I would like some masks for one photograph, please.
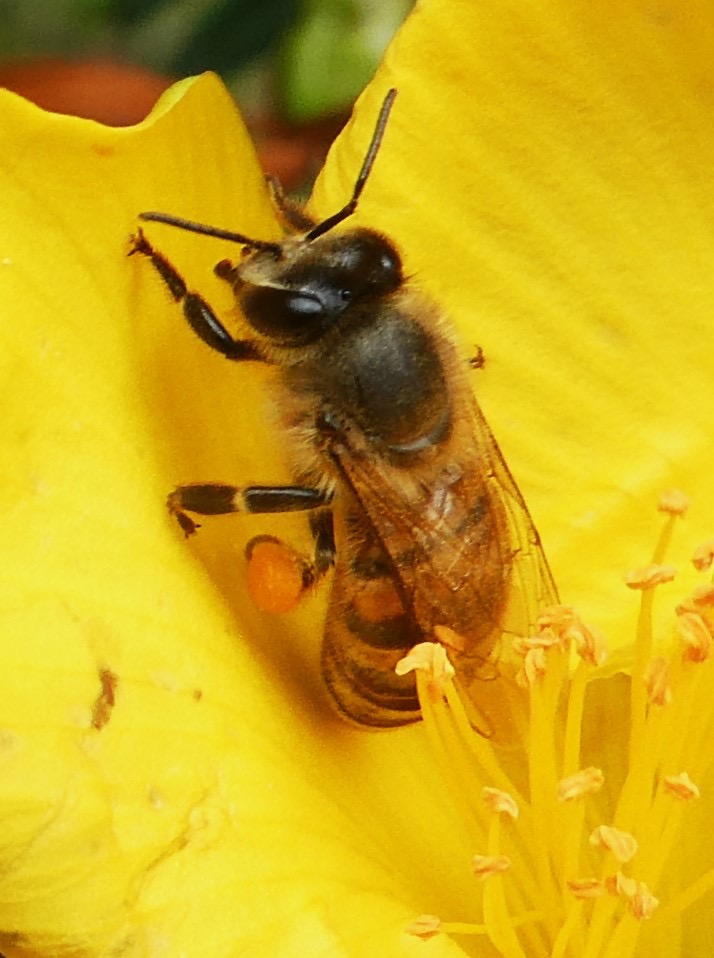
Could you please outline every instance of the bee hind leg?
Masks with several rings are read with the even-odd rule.
[[[260,535],[251,539],[246,548],[246,557],[248,561],[248,590],[255,605],[263,611],[275,614],[283,614],[294,610],[307,593],[315,587],[334,563],[335,553],[332,513],[330,509],[323,509],[310,515],[310,525],[314,540],[314,552],[311,560],[274,536]]]
[[[248,587],[255,604],[264,611],[279,613],[291,611],[307,591],[316,585],[334,563],[335,549],[332,512],[329,506],[331,494],[308,486],[258,486],[240,487],[219,483],[200,483],[178,486],[167,497],[167,507],[187,537],[200,527],[192,515],[225,515],[235,513],[269,514],[302,511],[310,511],[310,527],[314,542],[314,553],[310,560],[272,536],[263,535],[252,538],[245,549],[248,562]]]

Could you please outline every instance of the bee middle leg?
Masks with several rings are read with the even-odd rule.
[[[315,488],[304,486],[254,486],[240,487],[223,483],[198,483],[177,486],[166,499],[169,513],[175,517],[186,536],[193,534],[199,526],[189,514],[206,515],[225,515],[235,513],[267,514],[314,510],[329,503],[330,494]]]

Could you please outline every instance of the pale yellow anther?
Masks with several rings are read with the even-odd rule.
[[[507,792],[497,789],[488,787],[484,787],[482,791],[482,797],[489,811],[500,814],[506,814],[515,819],[518,817],[519,811],[518,806],[514,798]]]
[[[600,769],[593,767],[588,767],[562,779],[558,783],[556,795],[558,801],[563,802],[572,801],[597,792],[601,789],[604,782],[604,775]]]
[[[647,566],[632,570],[625,576],[625,584],[630,588],[636,590],[647,590],[672,581],[675,577],[677,573],[677,569],[669,565],[657,564],[651,564]]]
[[[412,923],[405,928],[405,932],[410,935],[417,937],[425,941],[441,933],[442,921],[436,916],[425,914],[415,919]]]
[[[471,861],[472,869],[475,876],[483,880],[502,874],[508,870],[511,866],[511,860],[505,855],[494,856],[474,855]]]
[[[700,791],[697,785],[694,783],[686,772],[683,772],[678,775],[665,776],[662,780],[662,788],[666,793],[683,801],[690,801],[700,798]]]
[[[583,878],[567,881],[567,887],[576,898],[583,900],[599,898],[606,894],[607,890],[603,881],[593,878]]]
[[[579,622],[568,631],[568,635],[574,646],[577,654],[583,661],[595,667],[599,666],[606,659],[605,643],[601,634]]]
[[[714,584],[710,583],[705,583],[695,588],[687,599],[677,607],[676,612],[680,614],[685,611],[700,611],[714,608]]]
[[[512,649],[515,654],[525,657],[530,650],[537,649],[541,649],[546,650],[562,644],[559,638],[553,634],[548,632],[544,632],[538,635],[529,637],[519,637],[513,640],[512,645]]]
[[[523,665],[523,673],[526,686],[532,686],[542,680],[547,671],[547,666],[546,649],[539,647],[529,649],[526,653]]]
[[[672,515],[683,516],[689,508],[690,504],[688,497],[682,492],[676,489],[668,490],[661,494],[657,507],[658,511]]]
[[[672,693],[669,681],[669,662],[663,657],[657,657],[648,664],[643,679],[650,704],[661,707],[666,707],[671,703]]]
[[[540,631],[550,630],[557,635],[561,635],[576,622],[578,621],[578,617],[573,608],[568,606],[560,605],[553,605],[544,609],[538,617],[536,621],[537,626]]]
[[[455,671],[449,660],[445,649],[440,643],[423,642],[416,645],[401,659],[396,664],[395,669],[396,675],[405,675],[412,671],[418,670],[426,672],[434,682],[446,682],[453,678]]]
[[[679,614],[677,620],[677,632],[684,645],[683,656],[685,660],[696,663],[704,662],[711,656],[714,643],[714,639],[704,618],[697,612],[686,611]]]
[[[619,871],[613,875],[607,877],[604,882],[607,892],[614,896],[630,898],[636,893],[638,884],[635,880],[624,875]]]
[[[714,561],[714,539],[710,539],[696,548],[692,556],[692,562],[695,568],[699,571],[705,571],[711,568]]]
[[[635,892],[630,897],[630,909],[634,917],[639,920],[645,920],[651,918],[659,905],[659,900],[652,893],[646,883],[642,882],[638,882]]]
[[[604,848],[611,852],[618,862],[626,863],[632,860],[639,848],[637,840],[629,833],[607,825],[600,825],[594,829],[589,838],[590,844],[596,847]]]

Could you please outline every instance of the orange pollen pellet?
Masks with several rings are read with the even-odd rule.
[[[518,806],[514,798],[508,793],[499,789],[484,787],[482,791],[482,797],[489,811],[496,813],[501,813],[509,815],[514,819],[518,818],[519,811]]]
[[[658,504],[658,511],[672,515],[683,516],[689,508],[690,503],[688,498],[684,493],[679,490],[674,489],[663,492],[661,495]]]
[[[406,933],[419,938],[425,941],[441,933],[442,921],[436,916],[425,914],[415,919],[410,925],[405,928]]]
[[[692,558],[692,563],[697,570],[702,572],[710,569],[714,561],[714,539],[710,539],[696,548]]]
[[[471,862],[474,875],[483,880],[502,874],[508,870],[511,866],[511,861],[508,857],[503,855],[497,856],[492,856],[474,855]]]
[[[625,578],[625,584],[630,588],[636,590],[648,590],[673,580],[677,573],[676,568],[667,565],[657,564],[650,564],[650,565],[630,571]]]
[[[591,833],[589,841],[591,845],[608,849],[620,863],[626,863],[632,860],[639,848],[637,840],[629,833],[607,825],[600,825]]]
[[[686,660],[696,663],[704,662],[711,656],[714,639],[706,622],[700,614],[693,612],[682,612],[677,618],[677,632],[685,647],[683,655]]]
[[[682,801],[690,801],[700,798],[700,791],[698,787],[690,778],[686,772],[683,772],[678,775],[667,776],[662,779],[662,787],[665,792]]]
[[[665,658],[657,657],[648,664],[643,680],[647,693],[649,703],[663,708],[671,703],[672,695],[669,679],[669,664]]]
[[[282,614],[294,611],[305,591],[304,579],[305,565],[297,553],[279,541],[267,538],[254,540],[249,546],[247,576],[247,587],[253,603],[262,611],[277,614]]]
[[[571,801],[599,791],[604,783],[604,775],[600,769],[593,767],[588,767],[562,779],[558,783],[556,795],[558,801],[563,802]]]

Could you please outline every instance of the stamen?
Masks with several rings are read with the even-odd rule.
[[[483,881],[496,875],[500,875],[509,870],[511,866],[511,859],[504,855],[491,856],[485,855],[473,855],[471,862],[472,868],[474,875]]]
[[[607,890],[603,881],[593,878],[584,878],[566,881],[566,885],[575,897],[581,900],[590,900],[599,898],[606,894]]]
[[[596,847],[607,848],[620,863],[626,863],[632,860],[638,850],[638,841],[629,833],[607,825],[599,825],[590,835],[590,844]]]
[[[512,648],[515,654],[525,657],[529,651],[536,649],[546,650],[557,646],[561,646],[561,641],[556,635],[544,631],[539,635],[526,638],[515,638],[512,644]]]
[[[671,566],[652,563],[650,565],[630,571],[625,578],[625,584],[630,588],[634,590],[649,590],[673,580],[677,573],[677,569]]]
[[[669,661],[661,656],[654,659],[647,665],[643,679],[649,703],[662,708],[672,703],[672,692],[669,677]]]
[[[436,916],[425,914],[417,918],[404,929],[406,933],[419,938],[424,941],[428,940],[440,934],[442,930],[442,921]]]
[[[682,612],[677,619],[677,632],[685,647],[683,654],[685,660],[695,663],[701,663],[705,661],[711,656],[714,639],[706,622],[700,614],[692,612]]]
[[[546,650],[540,646],[535,648],[530,648],[526,653],[524,659],[523,668],[518,677],[522,687],[532,687],[544,679],[547,673],[547,665]]]
[[[581,659],[596,668],[603,663],[607,656],[604,639],[599,632],[580,623],[579,623],[570,630],[570,635],[576,652]]]
[[[631,897],[630,904],[630,908],[634,917],[639,920],[645,920],[651,918],[659,905],[659,899],[653,895],[646,883],[638,881],[636,890]]]
[[[705,610],[714,608],[714,584],[708,583],[696,587],[689,596],[687,600],[676,607],[678,615],[683,611],[695,611],[703,614]]]
[[[672,489],[661,494],[657,507],[658,511],[674,516],[683,516],[689,508],[690,504],[688,497],[680,490]]]
[[[504,703],[521,703],[512,687],[512,652],[520,656],[518,680],[528,693],[528,710],[518,718],[527,766],[518,768],[519,754],[484,707],[494,737],[475,734],[472,714],[458,696],[479,690],[468,667],[454,675],[446,651],[464,652],[462,639],[444,626],[434,630],[438,642],[416,647],[400,664],[399,671],[416,668],[427,733],[435,726],[442,760],[451,766],[447,779],[459,789],[456,802],[468,803],[473,826],[463,842],[486,853],[472,857],[472,872],[483,881],[480,923],[446,923],[433,916],[421,916],[408,930],[425,940],[437,934],[484,935],[494,953],[512,958],[550,954],[551,958],[631,958],[641,947],[641,922],[656,913],[660,883],[677,884],[682,829],[691,803],[699,798],[699,789],[686,772],[664,774],[667,770],[686,768],[700,781],[710,772],[711,756],[706,746],[714,734],[714,700],[710,668],[714,667],[714,583],[698,587],[677,609],[677,646],[661,627],[653,628],[656,587],[675,578],[675,569],[664,562],[674,526],[687,507],[686,498],[674,493],[663,496],[658,508],[667,515],[650,564],[628,575],[627,584],[641,593],[635,648],[613,653],[610,667],[603,668],[604,640],[567,605],[549,607],[538,617],[535,634],[512,638],[503,659]],[[656,917],[679,921],[681,911],[714,889],[714,867],[669,897]],[[701,569],[714,565],[714,539],[697,550]],[[594,684],[618,675],[610,690]],[[614,869],[621,867],[637,872],[634,878]],[[611,823],[593,828],[592,818]],[[602,872],[591,869],[600,857]],[[480,795],[490,817],[475,799]],[[612,736],[612,746],[598,739]],[[656,634],[658,655],[652,657]]]
[[[398,661],[395,670],[396,674],[402,676],[412,671],[420,671],[427,679],[426,688],[432,701],[441,701],[444,697],[446,685],[454,678],[455,671],[449,660],[445,649],[441,644],[432,642],[422,642],[413,647],[408,654]]]
[[[544,631],[550,629],[557,634],[564,634],[574,623],[579,622],[579,618],[572,607],[558,604],[550,606],[543,610],[537,619],[537,626],[540,631]]]
[[[600,769],[593,767],[588,767],[562,779],[558,782],[556,798],[560,802],[569,802],[597,792],[601,789],[604,783],[604,775]]]
[[[630,898],[637,892],[637,884],[636,880],[624,875],[620,870],[614,874],[609,876],[605,879],[604,884],[609,894],[618,897]]]
[[[710,539],[696,548],[692,558],[692,562],[696,570],[703,572],[709,570],[714,562],[714,539]]]
[[[662,789],[668,794],[678,799],[686,802],[700,798],[700,792],[698,786],[694,783],[686,772],[683,772],[678,775],[665,776],[662,781]]]
[[[482,797],[490,812],[507,814],[514,819],[518,818],[519,811],[518,806],[514,798],[508,793],[499,789],[484,787],[482,791]]]

